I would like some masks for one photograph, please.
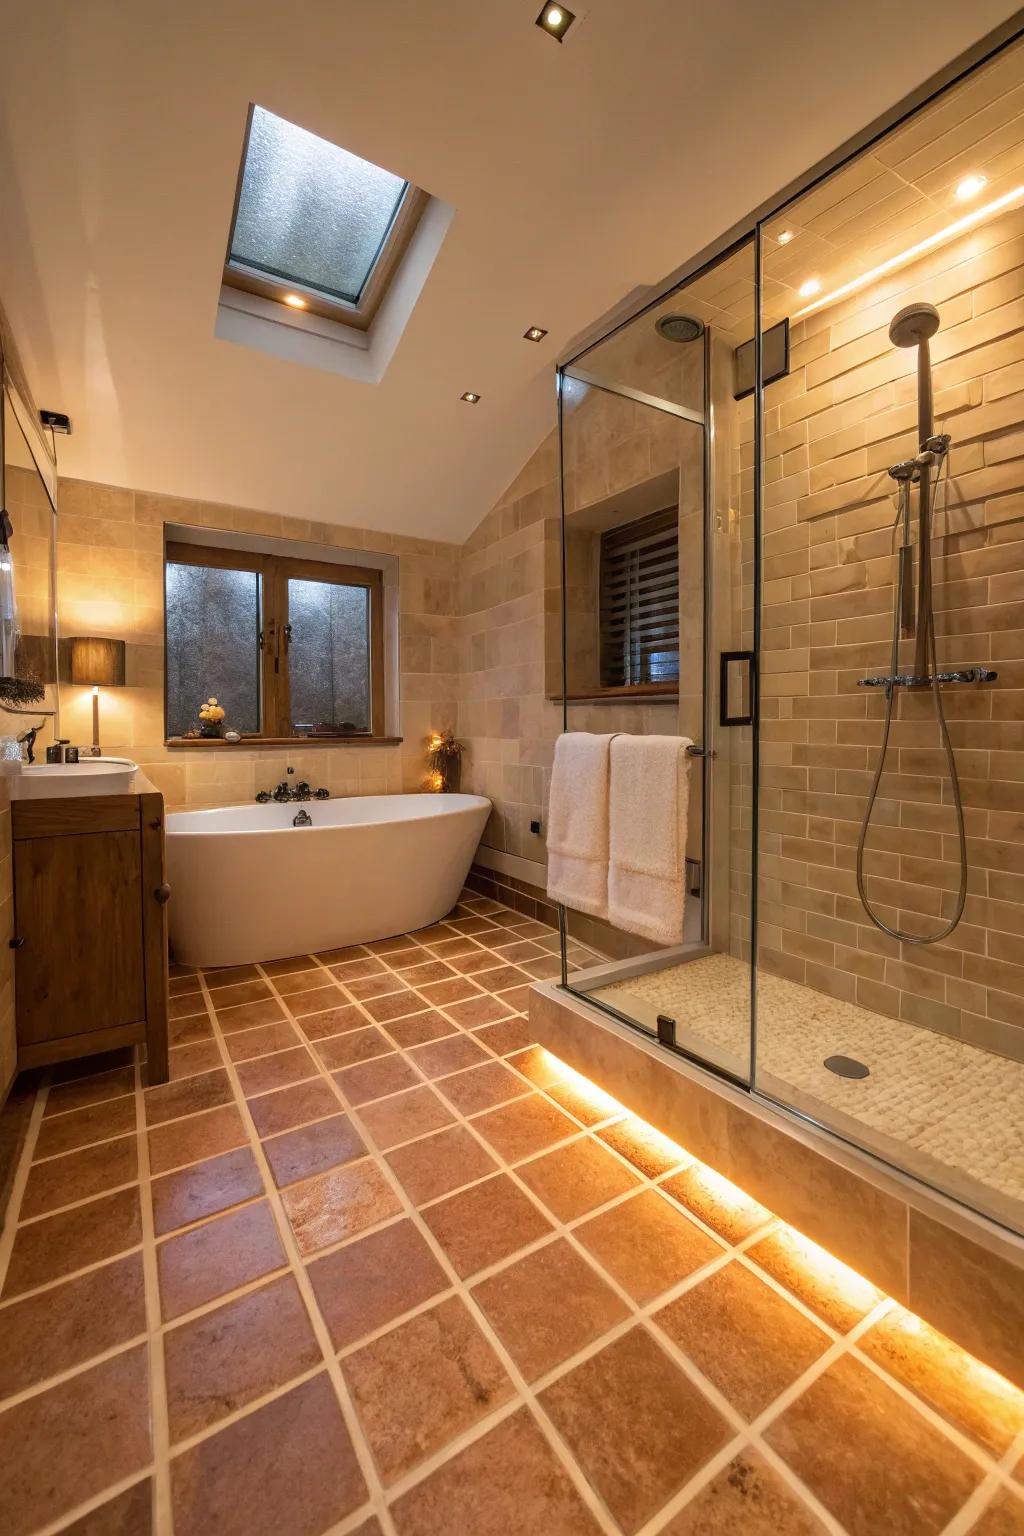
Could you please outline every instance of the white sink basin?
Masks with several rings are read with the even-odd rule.
[[[127,758],[84,758],[78,763],[23,765],[11,786],[12,798],[31,799],[131,793],[138,765]]]

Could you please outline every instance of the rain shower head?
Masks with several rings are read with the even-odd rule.
[[[679,314],[664,315],[656,321],[655,328],[659,335],[670,342],[691,342],[700,338],[704,332],[704,323],[696,318]]]
[[[909,348],[925,343],[936,334],[940,324],[939,311],[933,306],[923,301],[903,308],[894,316],[889,329],[889,338],[894,345],[903,348]]]

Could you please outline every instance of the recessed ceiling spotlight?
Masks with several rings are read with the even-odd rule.
[[[960,201],[967,201],[978,195],[987,184],[987,178],[980,174],[972,174],[962,179],[955,187],[955,198]]]
[[[284,297],[284,303],[289,306],[296,309],[303,309],[307,307],[305,299],[295,294],[286,294]]]
[[[555,4],[545,4],[536,21],[537,25],[556,40],[561,42],[576,18],[574,13],[570,11],[563,6]]]
[[[481,397],[479,393],[468,391],[460,395],[460,399],[464,402],[474,405],[480,401]]]
[[[822,285],[820,279],[816,278],[810,278],[801,284],[798,291],[801,297],[807,298],[812,297],[820,291]]]
[[[524,338],[532,342],[539,343],[548,334],[547,330],[537,326],[531,326],[524,334]]]
[[[785,245],[791,242],[795,237],[795,232],[787,228],[779,231],[775,236],[776,243],[780,245]]]

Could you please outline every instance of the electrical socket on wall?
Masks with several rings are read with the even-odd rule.
[[[535,835],[541,835],[541,822],[538,818],[530,821],[530,832]]]

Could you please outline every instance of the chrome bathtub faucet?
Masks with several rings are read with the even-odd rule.
[[[293,827],[307,827],[312,825],[312,819],[309,814],[305,809],[300,809],[293,819],[292,824]]]

